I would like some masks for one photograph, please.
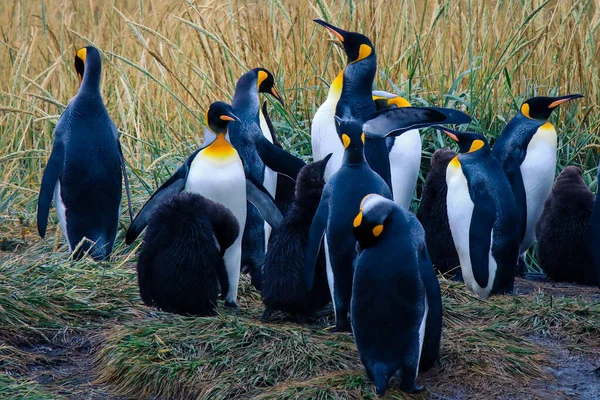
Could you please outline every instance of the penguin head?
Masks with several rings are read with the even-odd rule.
[[[345,152],[359,152],[362,154],[365,140],[365,136],[360,121],[353,119],[342,118],[335,116],[336,129],[344,147]]]
[[[409,107],[411,106],[410,102],[402,97],[385,91],[373,91],[373,100],[376,106],[376,110],[378,111],[390,108],[394,108]]]
[[[348,59],[349,64],[357,62],[367,58],[375,56],[374,46],[368,37],[356,32],[348,32],[319,19],[313,21],[325,27],[341,41]]]
[[[98,88],[99,86],[101,71],[101,59],[99,51],[94,46],[89,46],[78,49],[75,56],[74,66],[81,86],[85,77],[89,77],[86,81],[92,82],[97,81]]]
[[[460,153],[472,153],[482,149],[486,149],[490,150],[489,144],[485,136],[480,133],[476,132],[464,132],[458,131],[443,127],[437,126],[433,126],[433,128],[437,129],[447,134],[451,138],[458,143]]]
[[[240,120],[233,112],[232,106],[224,102],[218,101],[210,105],[206,115],[206,124],[209,129],[213,132],[217,134],[223,134],[227,133],[227,127],[230,121],[240,122]]]
[[[354,219],[353,224],[353,229],[354,235],[359,244],[362,248],[366,248],[374,246],[385,230],[386,223],[395,206],[394,202],[377,194],[369,194],[361,200],[359,212]]]
[[[555,97],[549,97],[543,96],[530,98],[523,103],[520,110],[521,114],[530,119],[545,121],[549,118],[553,110],[561,104],[575,99],[585,97],[580,94],[572,94],[570,95]]]
[[[275,80],[273,74],[269,71],[264,68],[256,68],[251,71],[256,73],[257,81],[258,93],[267,93],[273,96],[283,105],[285,104],[283,100],[275,88]]]

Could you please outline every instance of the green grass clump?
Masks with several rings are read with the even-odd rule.
[[[27,379],[20,379],[1,372],[0,373],[0,398],[14,400],[57,400],[61,397],[52,394],[46,393],[40,385]]]

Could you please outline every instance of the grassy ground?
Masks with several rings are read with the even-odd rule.
[[[582,93],[587,97],[560,109],[552,118],[559,132],[559,169],[568,164],[582,165],[587,180],[595,189],[600,95],[600,79],[597,62],[600,56],[600,5],[597,0],[556,1],[414,0],[372,2],[319,0],[302,7],[298,1],[208,1],[126,0],[113,2],[50,0],[0,1],[0,194],[0,398],[92,398],[149,396],[207,398],[367,398],[375,396],[363,373],[351,337],[326,331],[327,320],[309,329],[286,323],[262,324],[257,319],[262,311],[257,293],[244,284],[238,312],[227,312],[215,319],[182,318],[142,307],[136,288],[135,250],[124,247],[125,207],[113,262],[99,265],[89,261],[69,262],[63,238],[50,231],[45,241],[34,236],[37,191],[52,142],[52,132],[62,110],[78,89],[73,64],[74,50],[89,43],[100,47],[104,57],[102,89],[108,109],[119,128],[132,183],[134,207],[137,211],[152,192],[201,141],[204,110],[214,99],[230,100],[237,77],[250,68],[264,65],[276,75],[278,89],[287,101],[285,109],[274,102],[269,106],[285,148],[309,160],[309,121],[345,60],[327,32],[310,21],[320,16],[344,28],[362,31],[372,37],[380,59],[376,87],[400,93],[418,105],[442,105],[463,109],[474,117],[473,127],[495,138],[522,100],[532,95]],[[429,388],[422,396],[561,397],[591,393],[600,351],[600,308],[597,290],[520,282],[521,295],[482,301],[467,293],[461,285],[443,281],[445,320],[440,366],[418,379]],[[447,144],[441,134],[424,132],[423,179],[431,152]],[[403,398],[393,385],[389,398]],[[57,226],[54,212],[49,225]]]

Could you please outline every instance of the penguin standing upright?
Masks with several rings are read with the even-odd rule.
[[[449,149],[438,149],[431,158],[431,169],[426,178],[418,210],[416,215],[425,230],[427,246],[434,268],[442,274],[461,279],[460,263],[448,221],[446,172],[449,163],[457,154]]]
[[[238,222],[240,233],[233,244],[225,252],[223,256],[228,277],[229,289],[225,296],[225,305],[236,307],[237,295],[241,264],[242,233],[246,222],[247,200],[251,201],[272,226],[278,226],[282,218],[269,193],[245,168],[244,164],[238,153],[228,140],[228,125],[233,121],[239,121],[231,106],[222,102],[214,102],[207,112],[207,134],[212,134],[216,137],[212,143],[192,153],[184,163],[150,198],[136,217],[127,233],[126,240],[127,244],[132,243],[146,226],[151,215],[165,200],[183,191],[200,194],[210,200],[223,205],[231,211]]]
[[[374,172],[366,161],[363,149],[366,134],[384,141],[389,134],[399,135],[408,130],[423,127],[437,123],[470,123],[470,117],[458,111],[438,108],[421,108],[407,107],[381,111],[361,126],[361,122],[354,120],[344,120],[336,117],[337,129],[345,149],[342,167],[335,173],[325,185],[319,206],[311,225],[308,244],[305,256],[305,280],[309,289],[312,287],[316,261],[322,239],[326,256],[327,274],[336,317],[336,330],[343,331],[349,329],[347,316],[351,298],[355,240],[352,233],[352,226],[357,208],[363,197],[372,192],[391,199],[391,191],[381,176]]]
[[[144,237],[137,264],[138,280],[141,297],[145,304],[158,307],[164,311],[201,316],[215,315],[219,285],[225,293],[229,284],[222,255],[235,241],[239,236],[239,225],[235,217],[225,206],[211,201],[197,194],[184,192],[170,198],[159,205],[149,218],[147,231]]]
[[[261,130],[261,110],[258,93],[270,93],[283,103],[274,86],[274,76],[264,68],[256,68],[242,75],[237,83],[232,103],[233,110],[240,120],[230,124],[229,131],[231,142],[239,154],[250,174],[266,188],[274,198],[277,184],[276,177],[271,172],[281,173],[295,180],[297,173],[304,165],[303,161],[273,144],[271,133],[266,128]],[[250,272],[252,276],[252,283],[260,290],[260,274],[263,263],[266,246],[265,221],[254,207],[248,205],[246,226],[243,234],[242,251],[242,265],[244,270]]]
[[[101,59],[99,51],[95,47],[88,46],[78,50],[75,57],[75,68],[80,81],[80,88],[61,116],[56,126],[52,151],[44,172],[38,200],[37,219],[38,230],[41,237],[45,236],[50,206],[53,197],[61,228],[67,240],[70,252],[75,251],[74,258],[78,259],[89,251],[94,260],[106,260],[112,252],[118,224],[122,194],[121,174],[124,178],[129,202],[129,188],[124,161],[116,126],[108,114],[100,92],[101,68]],[[88,239],[77,247],[84,238]]]
[[[447,208],[449,224],[460,262],[463,278],[467,287],[482,298],[487,298],[491,295],[509,293],[513,290],[517,264],[520,233],[515,228],[519,216],[508,180],[497,160],[492,156],[490,147],[485,137],[479,133],[461,132],[438,127],[459,144],[460,154],[453,158],[448,165],[446,177],[447,183]]]
[[[370,194],[361,201],[359,213],[355,216],[354,233],[360,249],[356,260],[351,305],[351,319],[354,336],[360,357],[369,377],[375,382],[378,395],[383,395],[391,377],[395,375],[401,379],[401,389],[406,392],[415,392],[421,390],[415,381],[422,359],[430,367],[439,353],[442,321],[442,309],[440,288],[427,252],[424,232],[416,217],[404,208],[378,195]]]
[[[266,308],[262,319],[267,319],[275,311],[283,311],[295,318],[297,322],[304,323],[331,300],[327,280],[324,253],[320,251],[317,262],[315,283],[309,292],[303,282],[304,261],[305,251],[311,224],[320,201],[324,184],[324,173],[330,155],[323,159],[307,165],[301,170],[297,177],[295,197],[279,228],[274,230],[270,239],[263,269],[263,286],[261,294]]]
[[[540,266],[550,279],[556,281],[566,281],[589,285],[596,285],[595,278],[592,268],[590,247],[587,240],[595,199],[593,194],[584,181],[581,169],[574,166],[568,166],[559,175],[550,194],[546,200],[543,211],[536,224],[537,248],[537,256]]]
[[[496,141],[493,150],[493,155],[499,162],[506,174],[512,189],[519,214],[518,228],[521,234],[520,254],[523,268],[525,253],[535,240],[535,229],[536,223],[542,211],[544,203],[551,189],[554,180],[556,165],[557,141],[556,131],[554,127],[548,120],[553,111],[561,104],[584,96],[578,94],[557,97],[533,97],[524,102],[516,116],[510,120]]]

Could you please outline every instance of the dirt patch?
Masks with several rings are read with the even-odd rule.
[[[600,300],[600,291],[597,287],[581,285],[580,284],[560,282],[555,282],[548,280],[540,274],[536,276],[536,280],[516,278],[515,283],[515,295],[525,295],[540,292],[550,295],[560,297],[576,297],[580,296],[594,300]]]

